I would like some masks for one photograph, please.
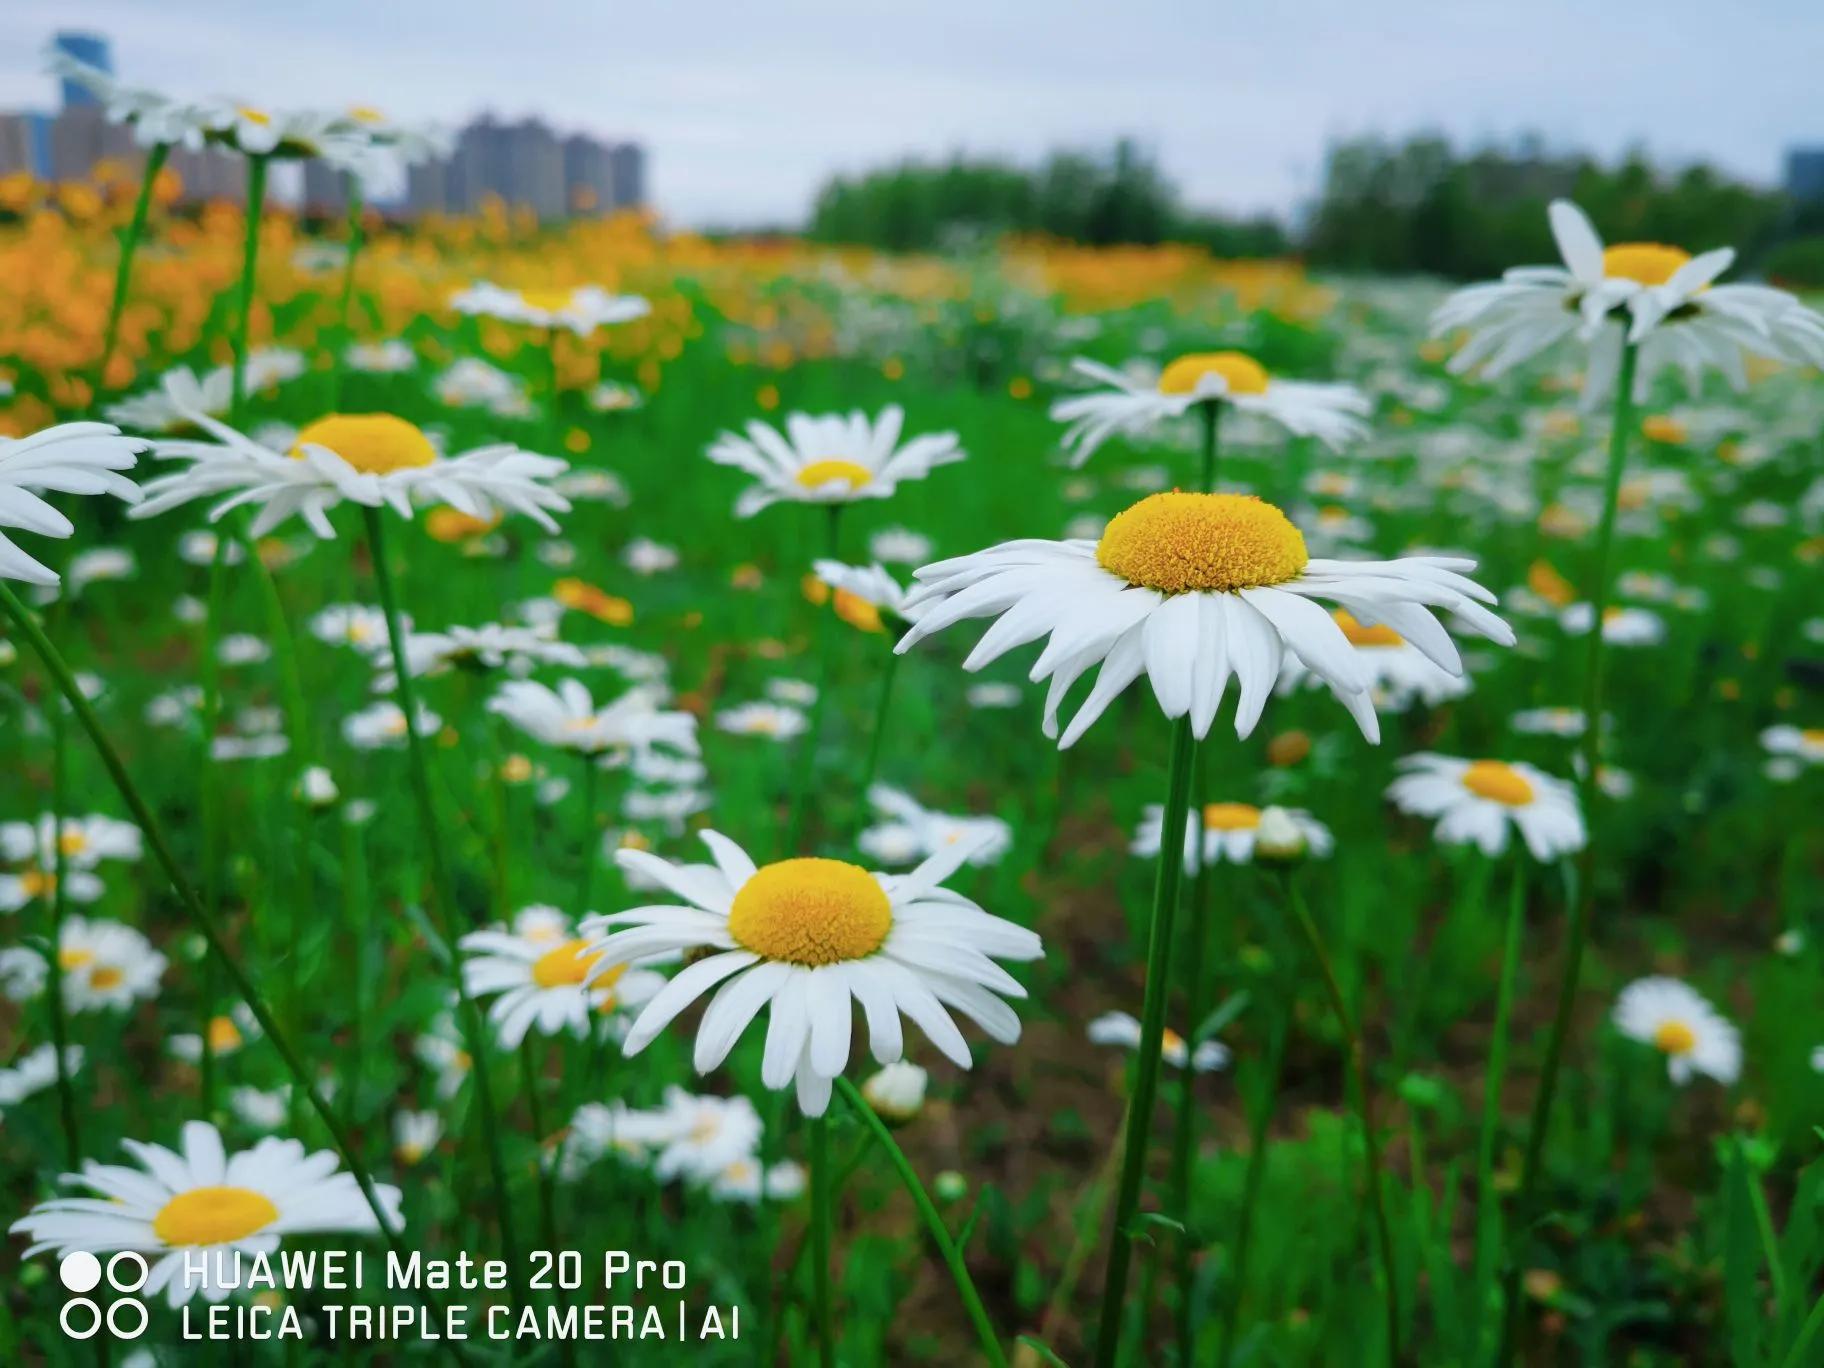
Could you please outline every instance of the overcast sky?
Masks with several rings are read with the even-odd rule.
[[[1789,144],[1824,143],[1824,0],[1290,0],[1233,4],[1218,0],[915,0],[883,5],[865,0],[693,0],[656,4],[542,0],[7,0],[0,4],[0,108],[55,106],[35,56],[54,28],[86,27],[111,37],[119,75],[180,94],[236,94],[273,105],[375,105],[396,116],[460,122],[485,109],[646,143],[654,203],[674,221],[700,225],[798,222],[822,178],[916,152],[942,155],[956,148],[1034,158],[1052,146],[1102,144],[1125,132],[1149,145],[1193,206],[1236,212],[1287,211],[1313,190],[1326,142],[1342,134],[1437,127],[1469,140],[1536,129],[1553,143],[1613,155],[1638,142],[1668,160],[1708,159],[1749,180],[1776,182]]]

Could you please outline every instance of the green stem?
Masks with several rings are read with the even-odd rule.
[[[531,1131],[539,1161],[537,1167],[540,1229],[547,1251],[558,1251],[552,1171],[544,1161],[545,1128],[540,1092],[542,1076],[530,1033],[521,1039],[519,1052],[524,1090],[526,1095]]]
[[[347,350],[351,340],[349,321],[353,298],[356,270],[356,261],[364,243],[362,186],[359,178],[351,172],[345,174],[344,181],[347,206],[348,240],[339,293],[337,314],[338,324],[330,371],[331,378],[329,411],[338,410]]]
[[[787,856],[797,854],[800,848],[821,735],[832,683],[834,650],[831,635],[835,613],[826,605],[819,613],[815,635],[818,664],[817,694],[797,754],[798,759],[783,848]],[[827,505],[827,554],[830,559],[838,559],[839,539],[842,504],[834,503]]]
[[[1244,1180],[1242,1206],[1238,1221],[1229,1288],[1223,1302],[1223,1319],[1215,1365],[1226,1368],[1245,1290],[1254,1220],[1264,1182],[1270,1145],[1268,1131],[1277,1100],[1289,1027],[1288,1012],[1282,1009],[1272,1023],[1262,1095],[1250,1118],[1250,1149]]]
[[[560,404],[560,377],[558,347],[559,330],[554,326],[546,330],[544,351],[547,363],[548,389],[547,441],[551,454],[557,454],[562,448],[562,422]]]
[[[1806,1354],[1810,1344],[1824,1328],[1824,1294],[1821,1294],[1812,1307],[1806,1319],[1781,1363],[1781,1368],[1799,1368],[1807,1361]]]
[[[97,371],[97,394],[106,384],[107,371],[117,344],[119,326],[129,292],[133,262],[147,222],[155,182],[169,154],[170,144],[157,143],[149,150],[132,216],[122,240],[105,332],[103,348]]]
[[[1204,416],[1202,439],[1201,490],[1206,493],[1214,491],[1220,471],[1219,429],[1222,407],[1222,401],[1208,401],[1201,405]]]
[[[456,905],[422,741],[417,728],[417,702],[405,652],[403,622],[388,562],[381,510],[363,507],[364,526],[387,629],[396,678],[396,701],[404,716],[409,765],[419,815],[423,844],[431,865],[433,895],[449,949],[462,1032],[473,1063],[477,1109],[495,1197],[503,1252],[510,1269],[520,1269],[511,1205],[485,1048],[485,1027],[465,984],[457,948]],[[516,1308],[523,1302],[523,1279],[516,1275],[512,1283]]]
[[[0,607],[4,607],[68,701],[179,900],[253,1014],[262,1031],[280,1057],[295,1086],[303,1090],[372,1211],[378,1227],[390,1249],[404,1258],[405,1248],[376,1191],[372,1179],[336,1115],[323,1098],[288,1037],[283,1032],[247,971],[230,950],[215,917],[204,907],[173,856],[162,829],[131,778],[119,754],[62,657],[8,585],[0,581]]]
[[[1481,1324],[1486,1304],[1486,1293],[1496,1246],[1495,1224],[1498,1208],[1493,1179],[1495,1152],[1509,1044],[1509,1025],[1519,965],[1521,933],[1524,927],[1526,871],[1524,855],[1516,855],[1503,938],[1503,949],[1494,1020],[1485,1077],[1484,1102],[1477,1151],[1477,1213],[1475,1229],[1475,1260],[1471,1309],[1476,1323]]]
[[[202,638],[202,656],[199,667],[202,684],[202,841],[203,847],[202,898],[211,919],[220,918],[222,899],[221,829],[222,825],[222,772],[211,753],[222,710],[219,648],[226,593],[226,565],[231,539],[227,527],[218,529],[211,559],[208,598]],[[217,1097],[217,1064],[211,1028],[218,996],[212,962],[205,962],[200,1007],[200,1082],[204,1116],[213,1116]]]
[[[836,1088],[887,1155],[916,1206],[928,1232],[943,1258],[978,1336],[984,1356],[996,1368],[1004,1368],[1006,1363],[998,1338],[960,1252],[915,1170],[887,1128],[856,1087],[846,1078],[838,1077]]]
[[[889,651],[881,674],[868,749],[857,794],[857,800],[866,811],[867,795],[876,777],[886,731],[887,718],[900,658],[898,654]]]
[[[1389,1363],[1400,1363],[1398,1285],[1391,1230],[1383,1187],[1381,1150],[1375,1119],[1374,1096],[1362,1038],[1352,1016],[1321,935],[1309,911],[1295,876],[1288,871],[1285,882],[1288,902],[1320,972],[1327,997],[1344,1040],[1348,1066],[1354,1077],[1358,1117],[1363,1128],[1366,1156],[1366,1183],[1385,1281],[1386,1331]]]
[[[1127,1115],[1124,1153],[1106,1272],[1095,1358],[1098,1368],[1112,1368],[1119,1347],[1134,1233],[1131,1228],[1138,1207],[1155,1104],[1166,1005],[1169,994],[1172,937],[1182,877],[1182,852],[1188,810],[1193,744],[1189,714],[1173,723],[1173,735],[1148,946],[1148,958],[1141,1031],[1133,1089]]]
[[[809,1154],[811,1174],[811,1252],[813,1267],[814,1324],[821,1368],[834,1368],[835,1348],[830,1282],[832,1182],[828,1144],[828,1114],[811,1118],[809,1129]]]
[[[599,771],[598,756],[585,754],[580,757],[584,772],[581,793],[584,822],[584,835],[577,901],[574,916],[580,918],[589,915],[595,867],[600,854],[600,835],[596,823],[596,806]]]
[[[67,859],[63,837],[63,822],[67,799],[67,725],[61,700],[47,699],[52,746],[52,886],[50,902],[49,949],[50,962],[49,1009],[55,1064],[56,1088],[65,1143],[67,1167],[73,1172],[81,1165],[82,1151],[74,1094],[67,1064],[68,1028],[61,940],[67,908]]]
[[[1178,1295],[1175,1323],[1180,1363],[1190,1364],[1194,1330],[1194,1309],[1191,1295],[1192,1247],[1189,1230],[1191,1166],[1196,1146],[1196,1074],[1189,1057],[1196,1042],[1187,1040],[1187,1055],[1180,1073],[1169,1175],[1168,1210],[1182,1228],[1176,1238],[1174,1274]],[[1184,1028],[1193,1033],[1201,1027],[1207,999],[1204,980],[1210,934],[1209,902],[1211,870],[1200,844],[1191,893],[1187,960],[1181,978],[1186,1009]],[[1207,745],[1198,743],[1193,763],[1193,809],[1200,814],[1208,800]],[[1201,836],[1202,821],[1193,824]]]
[[[242,422],[245,399],[245,370],[249,347],[250,323],[255,294],[259,235],[267,178],[267,159],[263,154],[248,157],[247,186],[243,256],[239,295],[239,310],[234,332],[230,422],[238,427]]]
[[[1629,435],[1633,422],[1633,391],[1638,359],[1637,347],[1624,339],[1616,385],[1603,503],[1589,594],[1591,616],[1587,639],[1583,699],[1584,730],[1580,750],[1579,801],[1587,829],[1586,843],[1578,859],[1578,879],[1570,910],[1567,947],[1527,1139],[1508,1253],[1502,1332],[1497,1364],[1504,1368],[1512,1363],[1517,1347],[1520,1309],[1521,1241],[1528,1237],[1536,1220],[1540,1169],[1564,1046],[1569,1033],[1593,909],[1597,827],[1596,810],[1602,724],[1605,651],[1603,621],[1610,594],[1615,527]]]

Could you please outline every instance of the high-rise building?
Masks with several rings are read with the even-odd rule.
[[[345,173],[320,159],[313,158],[303,163],[301,206],[306,213],[324,215],[344,213],[347,203]]]
[[[58,31],[53,38],[53,46],[77,60],[109,74],[113,73],[110,45],[105,37],[96,34],[77,31]],[[86,106],[94,106],[100,103],[96,95],[76,81],[66,78],[60,81],[62,106],[65,110]]]
[[[1786,159],[1785,189],[1793,199],[1806,204],[1824,203],[1824,147],[1789,148]]]
[[[129,126],[110,121],[102,105],[91,103],[86,105],[71,105],[62,110],[52,122],[50,132],[49,178],[58,181],[85,179],[98,161],[109,159],[135,165],[144,158]]]
[[[616,210],[643,207],[646,202],[645,166],[645,151],[638,143],[624,142],[614,146],[611,153],[612,185],[612,206]]]
[[[583,215],[604,213],[613,207],[612,153],[607,145],[587,135],[575,134],[563,139],[565,202],[568,213]]]
[[[34,132],[31,121],[34,116],[24,113],[0,113],[0,177],[21,173],[37,174],[37,162],[33,152]]]
[[[459,133],[453,155],[408,167],[405,206],[410,214],[471,212],[492,195],[512,207],[529,208],[546,220],[573,214],[598,214],[639,204],[644,200],[644,152],[635,143],[609,144],[583,133],[560,137],[536,118],[509,123],[484,114]]]

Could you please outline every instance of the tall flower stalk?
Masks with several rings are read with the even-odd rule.
[[[408,760],[425,849],[431,866],[432,890],[445,939],[449,944],[460,1026],[472,1059],[477,1109],[498,1210],[497,1215],[504,1255],[510,1268],[520,1267],[509,1190],[498,1132],[498,1118],[487,1066],[485,1025],[468,991],[455,950],[458,938],[453,887],[422,741],[417,728],[417,702],[404,644],[403,620],[388,561],[381,510],[363,507],[364,528],[386,625],[395,678],[396,702],[404,716]],[[513,1278],[515,1300],[521,1296],[521,1279]]]
[[[64,969],[62,953],[62,934],[67,908],[67,857],[63,824],[67,801],[67,724],[61,699],[46,699],[52,747],[52,880],[48,942],[50,963],[49,1012],[55,1061],[55,1080],[68,1169],[77,1170],[82,1158],[79,1123],[67,1056],[69,1041],[67,1010],[64,997]]]
[[[1518,973],[1520,946],[1526,903],[1526,877],[1525,856],[1517,853],[1510,886],[1503,936],[1503,949],[1493,1028],[1485,1074],[1483,1110],[1477,1148],[1477,1199],[1471,1308],[1480,1322],[1493,1269],[1497,1243],[1499,1209],[1494,1194],[1494,1159],[1509,1046],[1509,1027]]]
[[[1132,1224],[1137,1213],[1156,1098],[1165,1013],[1169,993],[1171,948],[1182,879],[1182,857],[1188,811],[1194,743],[1189,714],[1174,722],[1161,839],[1149,933],[1146,984],[1134,1082],[1127,1112],[1122,1168],[1117,1193],[1094,1361],[1101,1368],[1112,1368],[1119,1348],[1134,1235]]]
[[[98,391],[106,385],[108,369],[116,347],[120,322],[129,295],[133,262],[148,220],[150,205],[156,182],[170,151],[169,143],[158,142],[149,149],[130,222],[120,240],[120,249],[101,355],[96,374]]]
[[[330,369],[331,378],[329,412],[339,411],[341,386],[351,334],[350,321],[356,275],[356,263],[364,243],[363,215],[364,207],[362,183],[353,172],[345,173],[344,181],[347,206],[348,239],[338,297],[336,342]]]
[[[268,159],[263,155],[248,156],[243,254],[239,291],[239,307],[233,344],[230,422],[239,427],[244,417],[246,363],[249,351],[251,316],[255,294],[259,239],[267,179]]]
[[[1605,650],[1603,623],[1611,592],[1613,543],[1629,433],[1634,421],[1633,395],[1639,348],[1624,337],[1616,381],[1603,501],[1588,596],[1592,614],[1587,639],[1582,706],[1585,726],[1580,740],[1579,801],[1590,835],[1578,858],[1576,888],[1570,907],[1567,948],[1525,1147],[1521,1179],[1510,1228],[1501,1341],[1497,1361],[1503,1368],[1512,1363],[1516,1352],[1520,1303],[1521,1245],[1537,1218],[1538,1184],[1560,1065],[1578,990],[1593,904],[1598,832],[1599,767],[1603,709]]]
[[[802,841],[809,794],[812,788],[816,760],[834,672],[833,612],[819,613],[814,639],[818,660],[817,694],[812,703],[810,717],[800,746],[782,849],[789,855],[797,852]],[[833,560],[838,558],[842,504],[832,503],[827,506],[826,555]]]

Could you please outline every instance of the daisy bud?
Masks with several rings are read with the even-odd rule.
[[[928,1076],[926,1070],[904,1061],[886,1065],[867,1079],[862,1086],[863,1096],[878,1115],[891,1126],[903,1125],[914,1119],[923,1107]]]
[[[323,810],[333,805],[339,800],[339,790],[328,770],[321,766],[311,766],[304,771],[293,788],[293,797],[311,809]]]
[[[1255,854],[1258,860],[1270,863],[1293,863],[1303,859],[1307,851],[1306,837],[1290,813],[1281,807],[1271,806],[1262,811],[1256,833]]]
[[[938,1199],[945,1202],[955,1202],[961,1200],[968,1193],[968,1181],[963,1175],[953,1170],[945,1170],[938,1173],[933,1180],[933,1190]]]

